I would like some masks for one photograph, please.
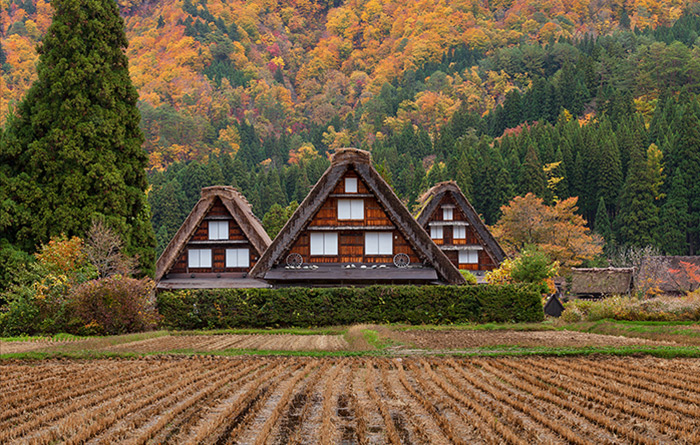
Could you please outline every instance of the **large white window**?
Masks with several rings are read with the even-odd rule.
[[[225,240],[229,239],[229,221],[209,221],[209,240]]]
[[[443,227],[441,226],[431,226],[430,229],[431,238],[434,239],[443,239]]]
[[[351,177],[347,177],[349,178],[345,178],[345,193],[357,193],[358,191],[358,182],[357,178]]]
[[[208,268],[212,267],[212,255],[210,249],[190,249],[188,253],[188,266],[191,268]]]
[[[246,268],[250,266],[249,259],[249,249],[245,248],[240,249],[226,249],[226,268]]]
[[[460,250],[459,253],[459,264],[478,264],[478,251],[470,250]]]
[[[365,232],[365,255],[391,255],[393,252],[393,237],[391,232]]]
[[[443,214],[443,220],[448,221],[454,220],[453,219],[453,208],[449,207],[444,207],[442,208]]]
[[[466,227],[464,226],[454,226],[453,229],[453,238],[456,239],[466,239]]]
[[[310,232],[310,255],[338,255],[338,236],[337,232]]]
[[[364,220],[364,200],[360,199],[338,199],[338,220]]]

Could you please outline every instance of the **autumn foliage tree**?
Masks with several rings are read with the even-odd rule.
[[[502,217],[493,228],[493,233],[509,254],[514,254],[523,249],[527,244],[537,246],[553,260],[558,261],[562,268],[568,268],[579,265],[585,260],[592,259],[602,252],[602,241],[599,235],[593,233],[585,226],[586,222],[583,217],[577,214],[577,198],[573,197],[559,202],[552,206],[545,205],[543,200],[529,192],[525,197],[516,197],[507,205],[501,207]]]

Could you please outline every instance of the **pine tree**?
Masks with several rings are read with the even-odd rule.
[[[683,186],[687,192],[688,219],[686,229],[688,244],[688,253],[695,256],[700,250],[700,180],[700,149],[700,108],[697,104],[697,97],[688,97],[681,115],[672,126],[673,130],[677,137],[671,145],[673,149],[667,158],[669,167],[674,170],[680,168]]]
[[[610,246],[613,242],[613,235],[609,217],[608,212],[606,208],[605,201],[602,196],[599,201],[598,209],[597,209],[594,227],[595,232],[602,236],[606,243],[606,246]]]
[[[124,238],[126,254],[139,256],[141,270],[145,273],[153,272],[155,237],[150,221],[150,212],[145,192],[147,185],[145,169],[148,157],[142,148],[144,138],[139,126],[140,117],[136,105],[138,94],[130,80],[125,49],[128,43],[116,3],[111,0],[57,0],[52,3],[56,14],[39,48],[38,77],[17,109],[17,116],[8,121],[5,134],[6,143],[0,154],[0,163],[8,166],[8,180],[13,204],[11,224],[2,230],[14,244],[28,251],[51,236],[60,234],[84,236],[94,217],[102,217]]]
[[[620,190],[623,184],[623,180],[619,150],[613,133],[608,122],[601,123],[599,134],[599,149],[597,153],[597,164],[598,168],[597,183],[597,197],[603,197],[611,208],[611,214],[615,216],[615,203],[617,203]]]
[[[539,197],[544,197],[546,189],[546,178],[542,166],[532,145],[529,146],[522,168],[521,173],[520,187],[519,188],[520,194],[524,195],[530,192]]]
[[[660,224],[659,211],[656,202],[656,188],[654,180],[647,167],[647,158],[643,149],[639,146],[631,154],[628,176],[621,193],[620,202],[620,210],[615,221],[618,235],[621,243],[639,246],[656,245],[659,239],[658,229]]]
[[[688,191],[685,186],[683,180],[683,174],[681,169],[677,168],[672,174],[669,181],[668,193],[666,197],[666,202],[662,205],[660,232],[662,235],[663,242],[661,247],[666,254],[671,255],[682,255],[687,254],[688,248],[686,233],[686,228],[690,219],[688,212]]]

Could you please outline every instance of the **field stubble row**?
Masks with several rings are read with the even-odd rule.
[[[687,359],[623,358],[460,358],[448,357],[368,358],[244,357],[154,357],[145,359],[53,360],[33,362],[7,361],[0,365],[0,406],[7,407],[0,414],[0,443],[170,443],[203,444],[404,443],[658,443],[663,442],[696,443],[700,419],[699,361]]]

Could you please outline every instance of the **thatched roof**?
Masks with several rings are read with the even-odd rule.
[[[419,198],[419,203],[420,209],[416,217],[417,221],[422,227],[426,227],[431,216],[437,209],[445,194],[449,193],[464,213],[469,223],[474,229],[490,256],[499,264],[506,258],[505,252],[496,240],[478,215],[476,211],[459,187],[455,181],[446,181],[435,185]]]
[[[229,186],[214,186],[202,188],[201,197],[157,261],[155,281],[159,282],[177,260],[184,248],[215,202],[219,198],[243,232],[258,255],[262,255],[272,241],[265,231],[259,219],[254,215],[250,206],[245,197],[234,188]]]
[[[642,259],[637,280],[637,284],[646,288],[655,288],[664,293],[683,293],[692,291],[700,287],[700,256],[650,256]]]
[[[571,293],[585,295],[598,295],[627,294],[630,292],[633,280],[634,268],[614,268],[576,268],[572,269],[572,282]]]
[[[271,245],[251,270],[249,275],[261,279],[274,265],[278,264],[283,256],[292,246],[327,199],[344,174],[351,168],[358,174],[376,198],[390,219],[423,261],[427,261],[437,272],[440,281],[455,284],[465,284],[464,278],[413,217],[391,188],[372,166],[369,152],[353,148],[345,148],[336,151],[332,158],[330,167],[326,170],[277,236]]]

